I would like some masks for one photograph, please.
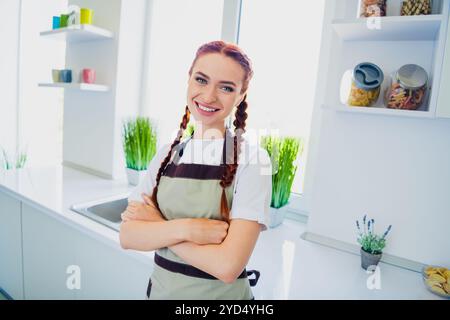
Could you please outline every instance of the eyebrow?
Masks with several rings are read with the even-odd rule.
[[[228,84],[232,85],[236,87],[238,86],[233,82],[231,81],[221,81],[218,83]],[[206,79],[210,79],[210,77],[205,74],[201,72],[196,72],[196,74],[198,74],[206,78]]]

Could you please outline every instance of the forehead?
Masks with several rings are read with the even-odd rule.
[[[234,60],[222,54],[216,53],[211,53],[199,57],[195,64],[193,69],[193,73],[197,72],[201,72],[209,76],[212,80],[221,81],[234,81],[237,85],[241,85],[244,78],[244,71],[240,64]]]

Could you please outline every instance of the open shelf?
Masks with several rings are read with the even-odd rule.
[[[323,105],[322,108],[332,110],[343,112],[366,114],[382,115],[391,116],[411,117],[420,118],[434,118],[435,116],[431,112],[418,110],[411,110],[393,109],[382,107],[356,107],[339,104],[337,105]]]
[[[41,32],[40,35],[47,38],[59,41],[76,42],[81,42],[103,40],[112,39],[114,35],[108,30],[104,29],[91,25],[73,25],[68,27],[55,29],[53,30]]]
[[[435,40],[438,36],[443,19],[443,15],[425,15],[421,16],[394,16],[375,18],[336,19],[332,23],[333,28],[341,39],[346,41],[351,40],[378,41],[400,41],[423,40]]]
[[[91,91],[104,92],[109,91],[109,87],[104,85],[95,84],[79,83],[39,83],[38,86],[43,87],[48,87],[61,88],[77,90],[86,91]]]

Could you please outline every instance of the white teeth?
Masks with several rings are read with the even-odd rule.
[[[217,110],[215,109],[211,109],[198,104],[199,103],[196,103],[199,108],[204,111],[210,112],[214,112]]]

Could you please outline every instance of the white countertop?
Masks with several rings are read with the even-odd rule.
[[[360,257],[355,255],[303,240],[299,236],[307,229],[304,224],[286,219],[282,226],[262,232],[249,263],[247,269],[258,269],[262,274],[257,286],[253,290],[256,299],[441,299],[425,289],[420,274],[382,263],[380,265],[379,289],[369,290],[366,282],[374,277],[360,267]],[[15,170],[0,170],[0,192],[5,192],[16,198],[39,208],[58,219],[73,226],[89,235],[114,247],[152,266],[153,252],[139,252],[131,250],[121,250],[118,232],[70,210],[71,205],[119,195],[128,195],[133,188],[126,180],[107,180],[63,166],[43,167]]]

